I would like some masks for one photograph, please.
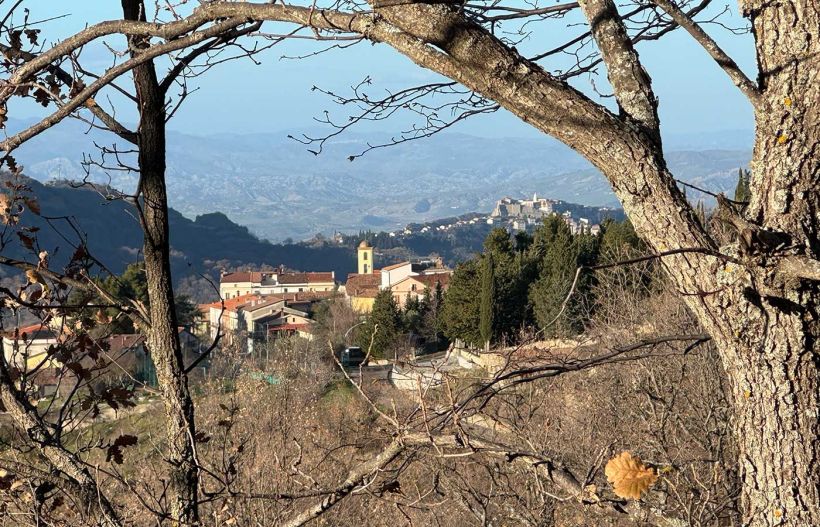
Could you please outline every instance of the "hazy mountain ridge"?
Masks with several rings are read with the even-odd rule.
[[[73,188],[62,185],[44,185],[29,179],[28,184],[37,200],[43,216],[25,213],[21,225],[37,227],[38,246],[49,251],[51,265],[57,269],[66,264],[82,237],[92,255],[114,273],[121,273],[128,264],[141,260],[142,233],[131,205],[119,200],[106,201],[100,193],[88,188]],[[214,277],[220,269],[241,266],[280,265],[304,271],[320,271],[333,270],[342,275],[355,269],[355,254],[346,248],[324,244],[273,244],[259,239],[246,228],[233,222],[222,213],[216,212],[199,215],[193,221],[171,208],[169,215],[172,271],[176,279],[206,273]],[[11,244],[4,249],[4,255],[37,260],[33,255],[25,253],[19,245]],[[58,218],[69,217],[78,230],[79,236],[65,220],[47,222],[44,217]]]
[[[173,132],[168,135],[168,184],[171,205],[189,218],[217,209],[260,236],[272,240],[305,239],[318,232],[351,231],[373,227],[392,231],[412,222],[421,222],[477,211],[489,211],[497,199],[505,195],[519,197],[538,192],[549,197],[589,205],[618,205],[606,181],[589,163],[568,148],[549,138],[485,138],[453,133],[373,151],[351,163],[346,158],[363,150],[368,142],[384,141],[384,136],[351,133],[327,144],[319,157],[307,152],[307,147],[287,138],[287,131],[264,134],[222,134],[202,137]],[[749,164],[750,150],[739,147],[752,142],[744,131],[676,137],[666,141],[670,168],[676,176],[711,190],[728,191],[734,189],[736,168]],[[57,178],[83,178],[82,152],[94,152],[91,140],[110,145],[113,137],[94,131],[87,135],[82,124],[68,121],[22,148],[17,155],[27,174],[41,181]],[[132,174],[94,170],[93,178],[123,189],[133,188],[137,178]]]
[[[338,282],[344,282],[348,273],[355,271],[356,249],[363,235],[384,251],[379,266],[417,256],[440,254],[449,266],[470,257],[480,249],[486,236],[493,227],[482,221],[443,232],[436,230],[436,226],[454,223],[460,218],[448,217],[421,224],[410,225],[414,232],[410,235],[373,231],[344,237],[341,243],[321,238],[297,243],[275,244],[259,239],[245,227],[237,224],[220,212],[202,214],[191,220],[172,208],[169,212],[172,272],[177,282],[183,278],[204,275],[217,280],[220,270],[242,267],[283,266],[302,271],[335,271]],[[65,265],[82,239],[91,254],[113,273],[120,274],[129,263],[141,261],[142,233],[131,205],[121,200],[105,200],[106,188],[76,188],[57,181],[45,185],[28,178],[27,183],[40,206],[42,217],[26,211],[22,218],[22,226],[38,228],[35,253],[26,252],[20,244],[12,243],[3,249],[4,255],[36,262],[36,253],[43,249],[49,251],[51,268],[58,269]],[[623,211],[607,209],[603,211],[569,203],[559,203],[556,210],[572,210],[574,215],[585,214],[596,221],[603,215],[621,219]],[[46,218],[70,218],[72,226],[65,220],[46,221]],[[475,213],[469,217],[483,217],[487,214]],[[429,227],[428,232],[420,232],[423,227]]]

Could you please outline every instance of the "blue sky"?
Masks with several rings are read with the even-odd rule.
[[[340,93],[369,75],[374,81],[373,93],[386,89],[394,90],[437,79],[435,75],[418,67],[386,46],[364,43],[347,50],[337,50],[304,60],[282,60],[281,55],[298,55],[317,49],[316,42],[296,41],[269,50],[263,57],[261,66],[245,60],[223,64],[196,81],[199,91],[192,95],[169,127],[186,133],[207,134],[223,132],[244,133],[308,129],[316,126],[312,119],[327,108],[338,113],[326,96],[310,90],[315,85]],[[660,101],[660,112],[665,134],[753,128],[753,120],[750,106],[719,68],[685,32],[679,30],[657,42],[642,43],[638,48]],[[89,0],[69,2],[54,0],[28,0],[24,5],[30,8],[34,19],[65,14],[69,15],[42,26],[44,36],[51,40],[64,38],[85,25],[118,16],[119,2],[109,0]],[[539,133],[509,114],[500,112],[460,123],[453,131],[485,136],[533,136]],[[749,35],[737,36],[716,25],[707,25],[707,29],[751,77],[755,69],[752,40]],[[105,48],[88,48],[82,56],[87,63],[103,69],[111,60]],[[550,21],[548,29],[540,31],[550,34],[550,42],[577,34],[579,28],[566,28],[566,22]],[[15,107],[15,118],[39,115],[42,111],[30,104]],[[520,44],[519,49],[543,49],[550,43],[534,39]],[[744,26],[746,22],[734,13],[721,20],[731,26]],[[395,132],[402,124],[381,122],[372,129]],[[134,117],[126,111],[120,110],[120,117],[126,121]],[[576,84],[587,92],[589,84],[580,79]]]

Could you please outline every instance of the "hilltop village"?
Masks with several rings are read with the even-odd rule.
[[[370,322],[378,298],[389,299],[390,317],[415,317],[420,320],[402,323],[410,336],[411,347],[439,350],[448,340],[443,338],[440,317],[441,300],[452,284],[454,271],[437,255],[409,258],[395,263],[395,254],[382,253],[363,238],[356,248],[356,271],[340,278],[335,271],[302,272],[282,267],[220,272],[218,287],[219,299],[191,307],[192,314],[179,322],[178,334],[186,361],[193,364],[192,373],[205,373],[210,361],[203,358],[213,346],[232,347],[250,356],[279,340],[296,337],[311,341],[315,338],[318,311],[329,302],[342,302],[355,316],[349,323],[352,328]],[[452,230],[464,225],[483,224],[507,236],[530,237],[547,222],[558,222],[570,236],[599,236],[602,227],[584,217],[575,218],[570,211],[559,212],[556,208],[561,202],[534,196],[530,199],[501,198],[490,214],[438,225],[436,230]],[[6,356],[41,370],[38,381],[41,393],[48,394],[60,390],[56,378],[51,379],[46,372],[58,366],[51,350],[71,332],[70,321],[56,317],[41,323],[20,326],[3,334],[3,348]],[[119,372],[111,371],[106,374],[115,379],[124,376],[132,381],[148,386],[156,385],[156,373],[144,340],[131,326],[114,323],[112,332],[99,341],[100,349],[117,358]],[[113,281],[129,281],[136,290],[144,276],[137,266]],[[431,310],[436,320],[424,322],[419,319]],[[468,282],[473,268],[468,265],[462,272]],[[458,325],[459,313],[449,317]],[[101,376],[100,382],[110,383],[111,379]],[[379,352],[395,355],[393,350],[386,349]],[[480,340],[476,337],[468,340],[475,344]],[[519,303],[529,302],[523,297]],[[107,314],[96,314],[104,319]]]
[[[248,351],[253,350],[254,343],[281,336],[296,335],[311,339],[312,314],[316,303],[338,296],[343,297],[355,311],[363,315],[371,312],[375,300],[380,291],[390,291],[397,306],[402,307],[409,302],[424,300],[436,288],[446,290],[452,270],[444,266],[440,258],[432,258],[401,262],[378,269],[374,249],[362,240],[357,251],[358,272],[349,274],[344,284],[338,284],[334,272],[293,273],[281,270],[270,272],[242,272],[224,273],[219,280],[220,300],[199,306],[204,326],[199,329],[214,339],[219,331],[230,341],[238,334],[246,335]]]
[[[526,198],[520,199],[507,196],[498,200],[490,213],[473,213],[453,218],[438,220],[422,224],[410,224],[399,230],[388,232],[390,238],[401,238],[414,235],[451,232],[481,224],[504,228],[512,232],[532,232],[546,218],[552,215],[561,216],[573,234],[585,233],[596,234],[600,233],[600,226],[595,220],[573,213],[570,208],[594,213],[599,218],[612,217],[618,219],[623,215],[621,210],[608,207],[586,207],[567,203],[563,201],[538,197],[536,192],[531,199]],[[345,236],[338,232],[334,238],[339,243],[344,241]]]
[[[364,239],[357,248],[357,272],[349,274],[343,284],[338,282],[334,272],[289,272],[282,268],[268,272],[256,271],[223,273],[220,278],[220,300],[199,306],[204,326],[199,330],[213,339],[221,330],[230,341],[237,332],[246,335],[248,349],[253,349],[254,343],[280,335],[297,335],[310,338],[311,316],[314,304],[337,295],[343,296],[354,310],[361,314],[370,313],[379,291],[390,291],[398,307],[403,308],[408,301],[422,301],[438,288],[442,291],[447,290],[452,270],[444,265],[441,257],[433,256],[400,262],[379,268],[376,264],[376,252]],[[553,207],[559,202],[534,195],[531,199],[517,199],[506,197],[499,200],[488,216],[463,222],[467,224],[483,221],[487,224],[514,232],[532,232],[549,217],[558,217],[565,223],[572,235],[587,234],[595,236],[601,233],[601,226],[584,217],[574,218],[571,212],[558,213]],[[457,221],[451,224],[438,225],[437,230],[449,230],[461,225]],[[402,234],[410,234],[413,230],[406,229]]]
[[[440,294],[447,289],[452,270],[444,266],[440,258],[433,257],[402,262],[378,268],[375,249],[362,240],[358,248],[358,272],[349,274],[344,283],[339,283],[334,272],[292,272],[280,268],[274,271],[226,272],[220,278],[219,286],[220,300],[197,306],[198,315],[190,327],[179,327],[179,337],[186,355],[186,362],[197,363],[198,355],[219,337],[221,346],[235,346],[243,353],[251,354],[262,346],[284,337],[298,337],[313,340],[314,314],[319,303],[332,299],[343,299],[362,317],[370,313],[380,292],[389,291],[397,307],[424,301],[434,290]],[[71,329],[65,319],[54,319],[49,322],[19,327],[3,335],[3,349],[8,360],[23,360],[28,367],[42,370],[37,382],[42,396],[60,391],[58,377],[46,374],[49,369],[58,369],[50,351]],[[108,372],[113,377],[123,374],[140,384],[151,386],[156,384],[156,372],[147,352],[144,338],[135,334],[117,333],[109,336],[99,342],[100,351],[115,357],[121,372]],[[100,383],[113,380],[101,376]]]
[[[539,197],[535,193],[531,199],[524,199],[520,200],[508,197],[503,198],[497,202],[494,209],[486,221],[490,225],[505,226],[511,230],[520,232],[524,231],[531,232],[547,218],[552,215],[560,215],[569,228],[572,234],[589,234],[596,235],[600,233],[601,229],[600,225],[584,217],[574,218],[571,211],[566,211],[559,213],[554,209],[558,201]]]

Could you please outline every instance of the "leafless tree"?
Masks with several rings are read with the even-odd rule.
[[[167,212],[163,165],[157,153],[165,143],[161,127],[167,114],[161,90],[169,83],[157,80],[151,61],[157,57],[190,49],[191,61],[208,53],[200,50],[267,20],[294,25],[294,33],[266,36],[275,39],[304,33],[314,39],[353,42],[367,40],[382,43],[457,84],[442,83],[427,90],[450,90],[457,100],[452,107],[414,106],[422,116],[447,108],[456,118],[497,105],[576,150],[596,166],[610,182],[639,234],[655,254],[702,327],[713,339],[729,381],[738,454],[743,522],[749,525],[820,525],[820,473],[817,412],[820,390],[816,360],[818,325],[818,170],[818,64],[820,16],[817,6],[804,0],[779,3],[743,2],[740,7],[751,25],[759,71],[757,80],[751,80],[695,20],[708,3],[692,5],[661,0],[620,7],[608,0],[586,0],[552,6],[507,6],[498,3],[338,2],[327,6],[213,1],[188,10],[161,1],[170,19],[146,23],[143,3],[125,1],[125,19],[95,24],[47,49],[23,51],[20,39],[29,33],[9,31],[7,78],[0,91],[3,104],[14,95],[28,95],[54,104],[57,110],[44,120],[0,142],[6,153],[84,107],[124,139],[139,144],[140,195],[144,200],[145,251],[151,295],[149,341],[158,364],[168,408],[168,430],[175,466],[171,483],[174,518],[182,522],[196,520],[195,466],[190,438],[194,433],[191,409],[175,341],[167,265]],[[742,210],[722,199],[725,223],[737,232],[736,241],[721,246],[701,225],[665,162],[655,95],[650,76],[641,63],[634,43],[655,39],[678,27],[687,31],[719,65],[754,109],[756,124],[750,203]],[[70,72],[71,82],[56,70],[72,63],[83,46],[115,33],[129,36],[129,56],[85,84]],[[93,97],[103,88],[133,70],[142,119],[136,137],[100,111]],[[525,55],[516,49],[522,36],[556,18],[578,15],[587,22],[576,39]],[[617,113],[570,85],[569,77],[594,71],[603,68],[617,104]],[[412,99],[418,91],[390,95],[378,101],[357,96],[364,118]],[[403,445],[400,440],[370,464],[351,473],[350,480],[394,458]],[[452,119],[425,119],[427,132],[446,127]],[[70,92],[58,97],[53,86],[62,75]],[[172,73],[190,69],[183,55]],[[338,500],[327,498],[313,513],[320,512]],[[569,53],[571,63],[549,63]],[[428,135],[412,131],[398,141]],[[52,461],[69,470],[56,453]],[[78,482],[85,476],[71,468]]]

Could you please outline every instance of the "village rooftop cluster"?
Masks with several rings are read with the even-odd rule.
[[[247,354],[278,338],[296,336],[311,340],[313,336],[314,314],[318,303],[334,297],[344,298],[356,312],[363,316],[369,313],[379,292],[389,289],[398,307],[404,307],[409,300],[422,301],[435,290],[446,291],[453,271],[445,265],[440,257],[433,256],[404,261],[379,268],[376,264],[376,252],[366,241],[361,241],[357,249],[357,272],[348,274],[344,283],[339,282],[334,272],[296,272],[280,267],[272,270],[223,272],[220,277],[219,300],[198,306],[200,316],[195,327],[180,327],[179,332],[187,362],[195,362],[199,354],[220,335],[220,345],[235,344]],[[49,395],[59,390],[56,376],[48,374],[59,366],[49,350],[70,332],[65,320],[56,319],[46,323],[20,327],[3,335],[3,348],[6,359],[24,363],[28,370],[37,369],[42,395]],[[464,223],[484,222],[513,231],[530,231],[550,215],[559,215],[554,209],[555,201],[533,195],[532,199],[517,199],[506,197],[499,200],[489,216],[476,218]],[[139,383],[149,386],[156,385],[156,374],[141,336],[130,334],[114,334],[101,341],[100,352],[116,359],[118,371],[110,375],[126,376]],[[600,233],[600,226],[584,218],[574,219],[568,211],[560,215],[573,232],[595,234]],[[438,229],[450,229],[459,225],[440,225]]]

